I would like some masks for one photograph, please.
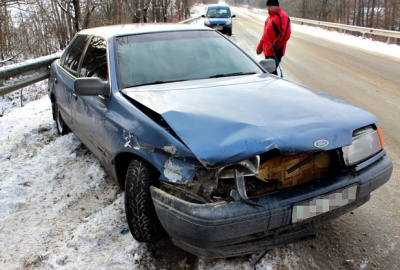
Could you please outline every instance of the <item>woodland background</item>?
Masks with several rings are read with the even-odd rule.
[[[190,8],[195,5],[203,4],[207,5],[217,3],[217,0],[204,0],[201,4],[195,0],[0,0],[0,66],[7,64],[54,53],[64,49],[77,31],[90,27],[126,23],[177,22],[190,18]],[[281,7],[292,17],[332,22],[374,28],[400,31],[400,0],[280,0]],[[265,8],[266,0],[225,0],[228,4],[236,6],[246,6],[257,8]]]

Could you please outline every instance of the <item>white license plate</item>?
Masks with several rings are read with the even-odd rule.
[[[217,26],[213,29],[219,30],[223,30],[223,26]]]
[[[356,200],[357,190],[357,185],[354,185],[342,190],[309,200],[294,205],[292,211],[292,223],[302,221],[316,216],[330,211],[350,203]]]

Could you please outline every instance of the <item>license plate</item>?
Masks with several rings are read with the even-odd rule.
[[[223,26],[216,26],[215,29],[218,30],[222,30],[223,28]]]
[[[302,221],[316,216],[330,211],[348,204],[356,200],[357,189],[357,185],[354,185],[339,191],[335,192],[329,194],[296,204],[293,206],[292,213],[292,223]]]

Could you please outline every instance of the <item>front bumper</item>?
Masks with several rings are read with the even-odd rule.
[[[212,28],[221,32],[226,33],[231,32],[232,30],[232,25],[220,25],[213,24],[209,25],[204,25],[210,28]]]
[[[195,255],[204,257],[219,258],[234,256],[251,253],[280,245],[302,241],[315,237],[314,230],[319,226],[356,208],[368,201],[370,197],[370,193],[388,181],[392,173],[393,168],[391,160],[386,156],[361,171],[353,171],[329,178],[320,179],[312,183],[282,190],[250,199],[262,207],[252,206],[241,201],[211,203],[207,204],[193,204],[177,198],[157,188],[152,187],[151,191],[154,203],[159,219],[174,243],[181,248]],[[337,191],[353,185],[358,185],[356,200],[349,204],[300,222],[292,223],[292,209],[294,204]]]

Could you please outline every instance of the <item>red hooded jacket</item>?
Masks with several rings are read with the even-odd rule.
[[[291,25],[290,20],[288,16],[282,9],[283,8],[279,8],[274,11],[270,12],[265,22],[263,34],[257,47],[257,51],[263,51],[265,56],[273,56],[277,53],[285,56],[286,44],[290,37],[291,33]]]

